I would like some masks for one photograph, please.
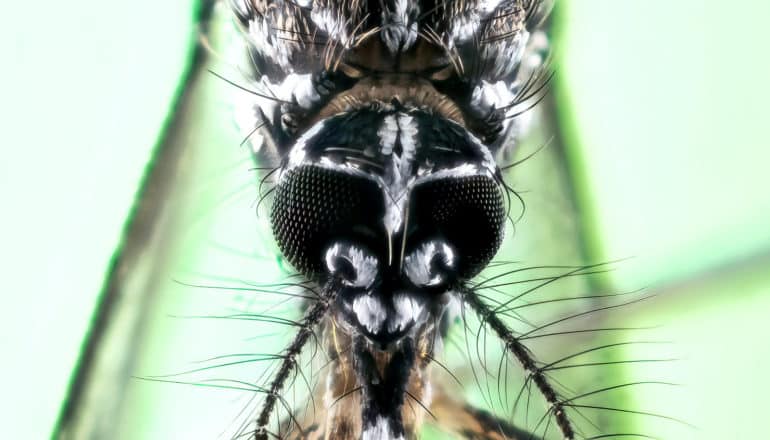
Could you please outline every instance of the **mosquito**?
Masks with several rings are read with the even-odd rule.
[[[612,347],[610,343],[548,361],[539,361],[530,345],[539,338],[556,335],[558,324],[645,299],[633,299],[533,325],[520,314],[522,309],[560,300],[531,298],[540,287],[568,278],[602,272],[606,264],[520,268],[512,262],[494,261],[508,228],[520,219],[513,209],[522,198],[506,181],[504,171],[520,163],[510,161],[531,110],[545,98],[551,79],[548,28],[552,2],[533,0],[230,0],[229,6],[241,35],[246,62],[243,82],[212,72],[243,92],[235,113],[269,189],[259,200],[268,206],[271,229],[282,256],[297,273],[286,285],[301,299],[300,317],[290,320],[264,314],[239,317],[288,326],[293,331],[284,349],[270,356],[273,366],[253,389],[258,396],[255,413],[240,435],[259,440],[271,438],[376,440],[419,438],[426,423],[468,439],[505,439],[645,437],[640,434],[605,431],[584,412],[631,413],[635,411],[585,401],[592,396],[642,383],[626,383],[580,393],[559,382],[554,373],[591,366],[579,356]],[[500,416],[453,395],[437,377],[440,373],[462,383],[440,357],[456,332],[464,333],[465,355],[477,364],[469,382],[477,384],[488,407],[506,408],[511,417]],[[296,405],[286,396],[301,381],[307,389],[306,405]],[[511,276],[539,269],[559,270],[558,274],[511,281]],[[500,299],[495,293],[520,282],[530,284],[515,295]],[[533,393],[540,396],[545,411],[529,415]],[[508,375],[521,376],[521,388],[508,392]],[[487,338],[497,339],[498,357],[488,357]],[[499,389],[497,400],[488,392],[491,383]],[[516,322],[530,326],[525,331],[513,328]],[[596,294],[579,299],[612,297]],[[618,330],[593,328],[585,332]]]

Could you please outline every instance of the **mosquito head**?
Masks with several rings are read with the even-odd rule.
[[[494,163],[487,148],[459,124],[431,113],[428,109],[411,108],[395,100],[387,103],[375,102],[319,121],[293,145],[278,180],[271,217],[274,232],[282,252],[299,271],[318,280],[337,278],[342,287],[337,297],[337,320],[350,334],[362,334],[382,349],[417,331],[429,320],[439,317],[453,287],[477,274],[493,257],[501,241],[505,215],[503,198]]]
[[[521,64],[530,34],[526,26],[541,2],[509,1],[284,1],[230,0],[244,35],[255,81],[254,89],[240,87],[248,95],[238,107],[238,118],[246,123],[248,138],[260,130],[252,146],[259,160],[270,164],[274,185],[271,226],[282,255],[311,283],[321,287],[288,350],[298,352],[316,325],[324,330],[326,349],[336,357],[326,379],[327,419],[325,438],[415,438],[422,418],[403,410],[407,396],[421,405],[431,402],[429,364],[446,331],[448,303],[491,261],[501,244],[506,216],[505,189],[494,155],[512,150],[519,123],[513,120],[542,95],[549,76],[538,73],[537,62]],[[287,360],[272,386],[257,422],[256,439],[267,439],[271,410],[292,366]]]

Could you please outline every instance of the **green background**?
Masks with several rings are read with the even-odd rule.
[[[2,312],[1,331],[3,391],[0,401],[0,434],[3,438],[38,439],[49,437],[59,412],[111,258],[118,246],[141,179],[168,114],[182,74],[188,61],[193,34],[191,1],[180,0],[116,2],[76,1],[4,2],[0,41],[2,64],[0,71],[0,125],[1,129],[0,188],[2,203],[0,222],[0,270],[2,274]]]
[[[644,287],[659,295],[656,301],[623,314],[623,326],[662,324],[654,337],[676,341],[671,354],[682,361],[664,365],[635,365],[628,374],[683,383],[673,392],[641,387],[632,394],[636,406],[685,420],[698,428],[657,420],[636,420],[645,434],[668,438],[764,438],[763,420],[770,383],[764,372],[770,359],[766,316],[770,309],[770,202],[766,129],[770,62],[765,54],[770,4],[761,0],[720,1],[562,0],[558,14],[556,107],[589,258],[594,259],[634,257],[606,280],[621,289]],[[0,160],[2,301],[3,397],[0,402],[0,430],[4,438],[35,439],[49,437],[57,420],[112,257],[118,247],[147,165],[151,161],[187,68],[195,36],[194,7],[189,1],[139,1],[124,4],[40,2],[7,6],[0,47],[5,62],[0,74],[2,156]],[[200,220],[231,192],[240,214],[254,203],[247,158],[241,152],[225,111],[228,89],[207,78],[195,107],[175,110],[188,113],[185,133],[166,141],[200,146],[178,165],[172,210]],[[246,258],[236,259],[226,242],[254,240],[226,235],[232,225],[202,219],[168,244],[179,262],[145,258],[145,272],[192,275],[201,267],[221,275],[234,265],[246,266],[253,274],[275,269],[269,252],[247,244]],[[203,309],[210,299],[175,293],[157,300],[156,315],[134,320],[163,333],[163,315]],[[183,434],[150,424],[150,416],[137,413],[122,420],[125,438],[172,438]],[[195,348],[220,344],[232,334],[214,327],[194,341],[179,337],[174,346],[188,360],[201,358]],[[177,427],[209,410],[196,409],[195,388],[164,397],[179,406]],[[127,385],[126,400],[141,406],[162,399],[147,387]],[[192,240],[206,230],[209,246],[221,245],[226,251],[197,253]],[[139,359],[131,372],[156,368]],[[632,357],[651,356],[639,347],[626,353]],[[168,279],[141,284],[140,288],[170,284]],[[152,236],[162,250],[167,239]],[[242,263],[262,251],[256,263]],[[188,323],[187,337],[198,328]],[[171,351],[159,342],[155,350]]]

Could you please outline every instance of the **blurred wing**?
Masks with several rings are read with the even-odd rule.
[[[273,243],[265,208],[259,200],[271,188],[268,181],[262,186],[249,147],[240,146],[244,138],[233,121],[232,96],[243,91],[213,76],[209,70],[238,82],[238,65],[231,61],[236,34],[228,9],[221,4],[212,16],[203,40],[206,48],[195,63],[148,182],[139,211],[139,226],[127,237],[128,251],[121,255],[120,270],[111,287],[113,302],[101,318],[106,324],[79,390],[73,414],[65,421],[59,437],[77,439],[123,438],[128,439],[229,439],[243,432],[254,417],[254,407],[265,395],[259,391],[292,329],[292,321],[301,311],[305,289],[294,285]],[[285,418],[288,406],[300,407],[305,383],[299,376],[277,413]]]

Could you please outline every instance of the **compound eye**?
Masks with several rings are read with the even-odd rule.
[[[432,237],[442,237],[455,256],[454,271],[459,279],[469,279],[478,274],[489,263],[496,253],[502,241],[505,218],[504,200],[500,187],[492,178],[482,175],[472,176],[450,177],[427,181],[412,190],[411,208],[415,215],[416,234],[409,242],[419,244]]]
[[[371,226],[381,222],[384,208],[381,194],[375,183],[365,178],[337,170],[311,165],[304,165],[285,172],[277,186],[270,218],[273,232],[281,252],[300,273],[313,277],[328,275],[329,265],[327,251],[334,243],[347,241],[365,244],[372,239]],[[343,270],[342,263],[332,261],[337,270]]]

